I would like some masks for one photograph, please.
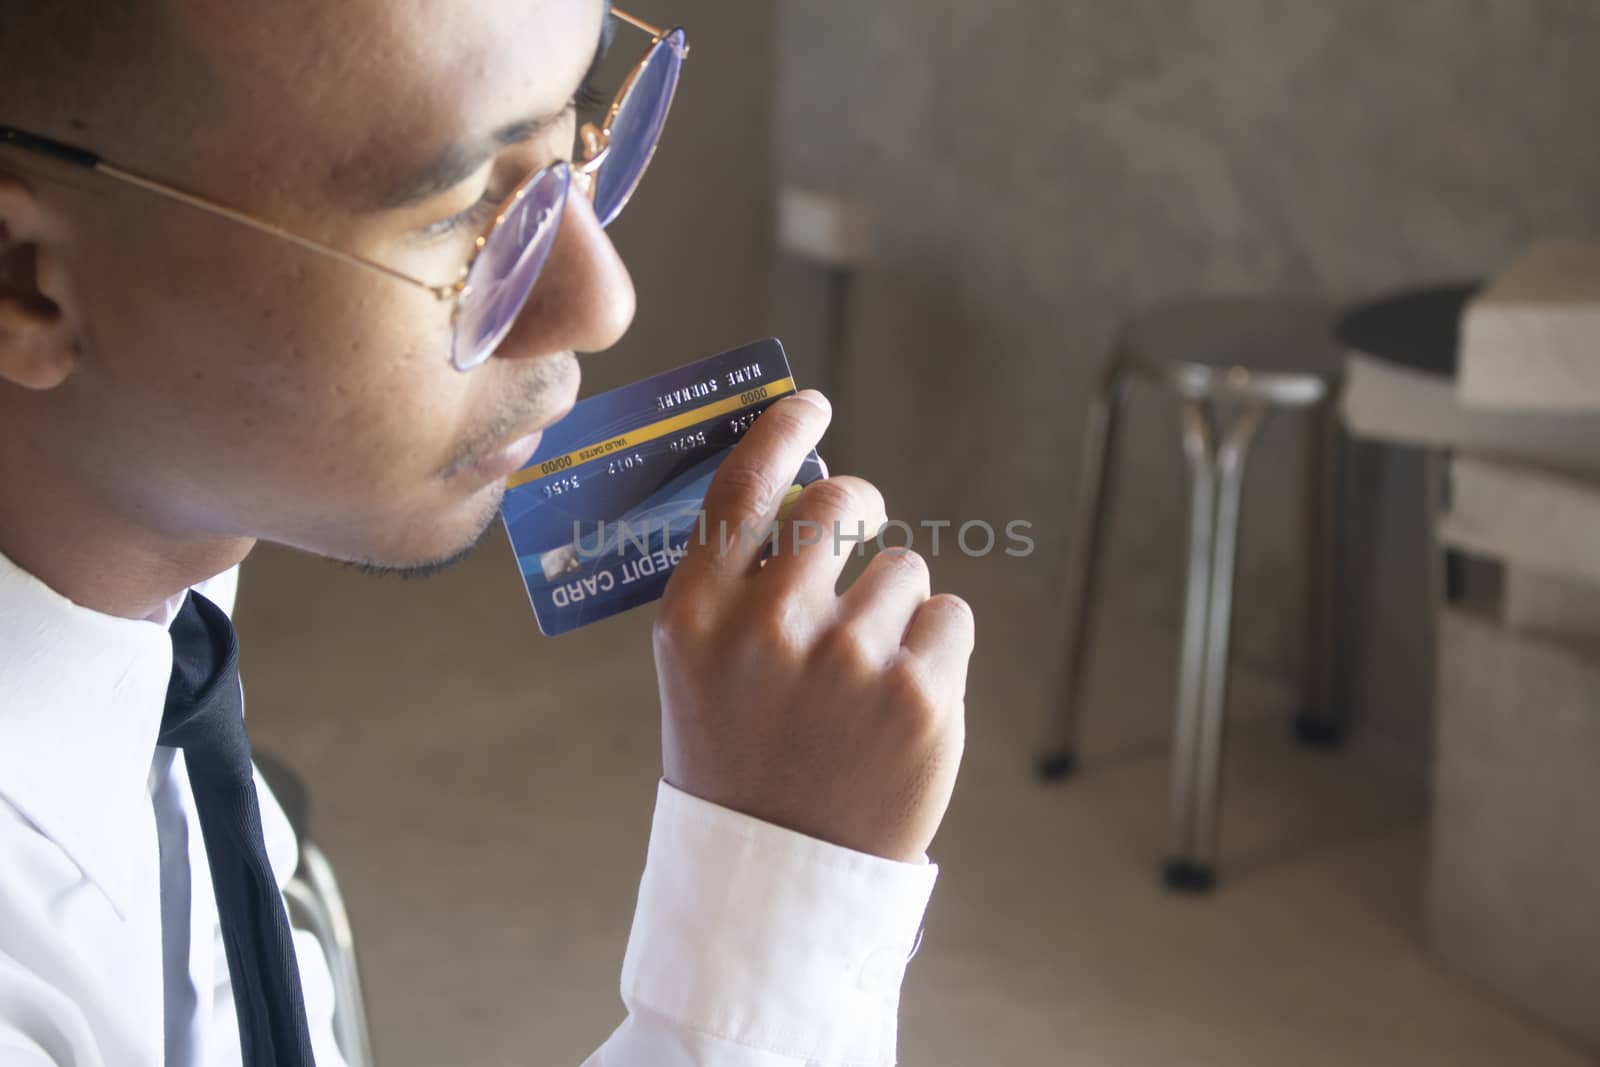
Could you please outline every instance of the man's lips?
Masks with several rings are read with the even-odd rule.
[[[542,438],[543,430],[558,422],[571,411],[573,405],[570,401],[560,411],[536,424],[530,433],[526,429],[517,431],[519,435],[472,461],[466,469],[475,481],[491,482],[505,479],[527,464],[537,450]]]

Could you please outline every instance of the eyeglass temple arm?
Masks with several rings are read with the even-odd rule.
[[[610,13],[620,20],[644,32],[648,33],[654,38],[659,39],[665,36],[666,31],[612,6]]]
[[[45,156],[82,169],[92,170],[111,178],[143,189],[154,194],[233,221],[257,231],[271,235],[306,249],[357,267],[376,272],[429,291],[442,300],[455,296],[457,285],[437,286],[379,263],[359,257],[294,233],[274,224],[108,163],[88,150],[14,128],[0,126],[0,144]]]
[[[100,164],[99,157],[89,151],[10,127],[0,126],[0,143],[38,154],[48,156],[77,167],[87,169],[96,169]]]

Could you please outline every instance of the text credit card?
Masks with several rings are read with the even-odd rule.
[[[566,417],[545,432],[539,449],[527,465],[509,478],[501,510],[541,632],[552,637],[658,599],[692,538],[700,539],[702,502],[713,474],[759,413],[796,388],[782,344],[768,338],[578,402]],[[814,449],[794,478],[790,499],[803,486],[828,474]],[[705,539],[714,542],[718,532],[710,530]]]

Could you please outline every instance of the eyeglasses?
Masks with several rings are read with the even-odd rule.
[[[652,36],[652,43],[624,82],[600,126],[585,122],[578,134],[579,162],[558,161],[526,177],[501,204],[495,217],[476,239],[473,250],[454,282],[438,285],[298,234],[238,210],[106,162],[93,152],[11,127],[0,126],[0,145],[37,153],[98,173],[258,230],[342,262],[381,274],[429,292],[441,302],[452,302],[452,364],[463,373],[483,363],[506,337],[531,295],[555,242],[573,182],[589,197],[601,226],[608,226],[620,214],[638,186],[656,150],[689,49],[683,28],[665,31],[613,8],[612,16]]]

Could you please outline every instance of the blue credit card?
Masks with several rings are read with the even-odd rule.
[[[539,449],[527,465],[509,478],[501,510],[541,632],[553,637],[658,599],[691,540],[701,538],[700,520],[704,497],[712,476],[757,415],[796,387],[781,343],[768,338],[578,402],[565,418],[545,432]],[[814,449],[793,479],[789,500],[804,486],[828,474]]]

